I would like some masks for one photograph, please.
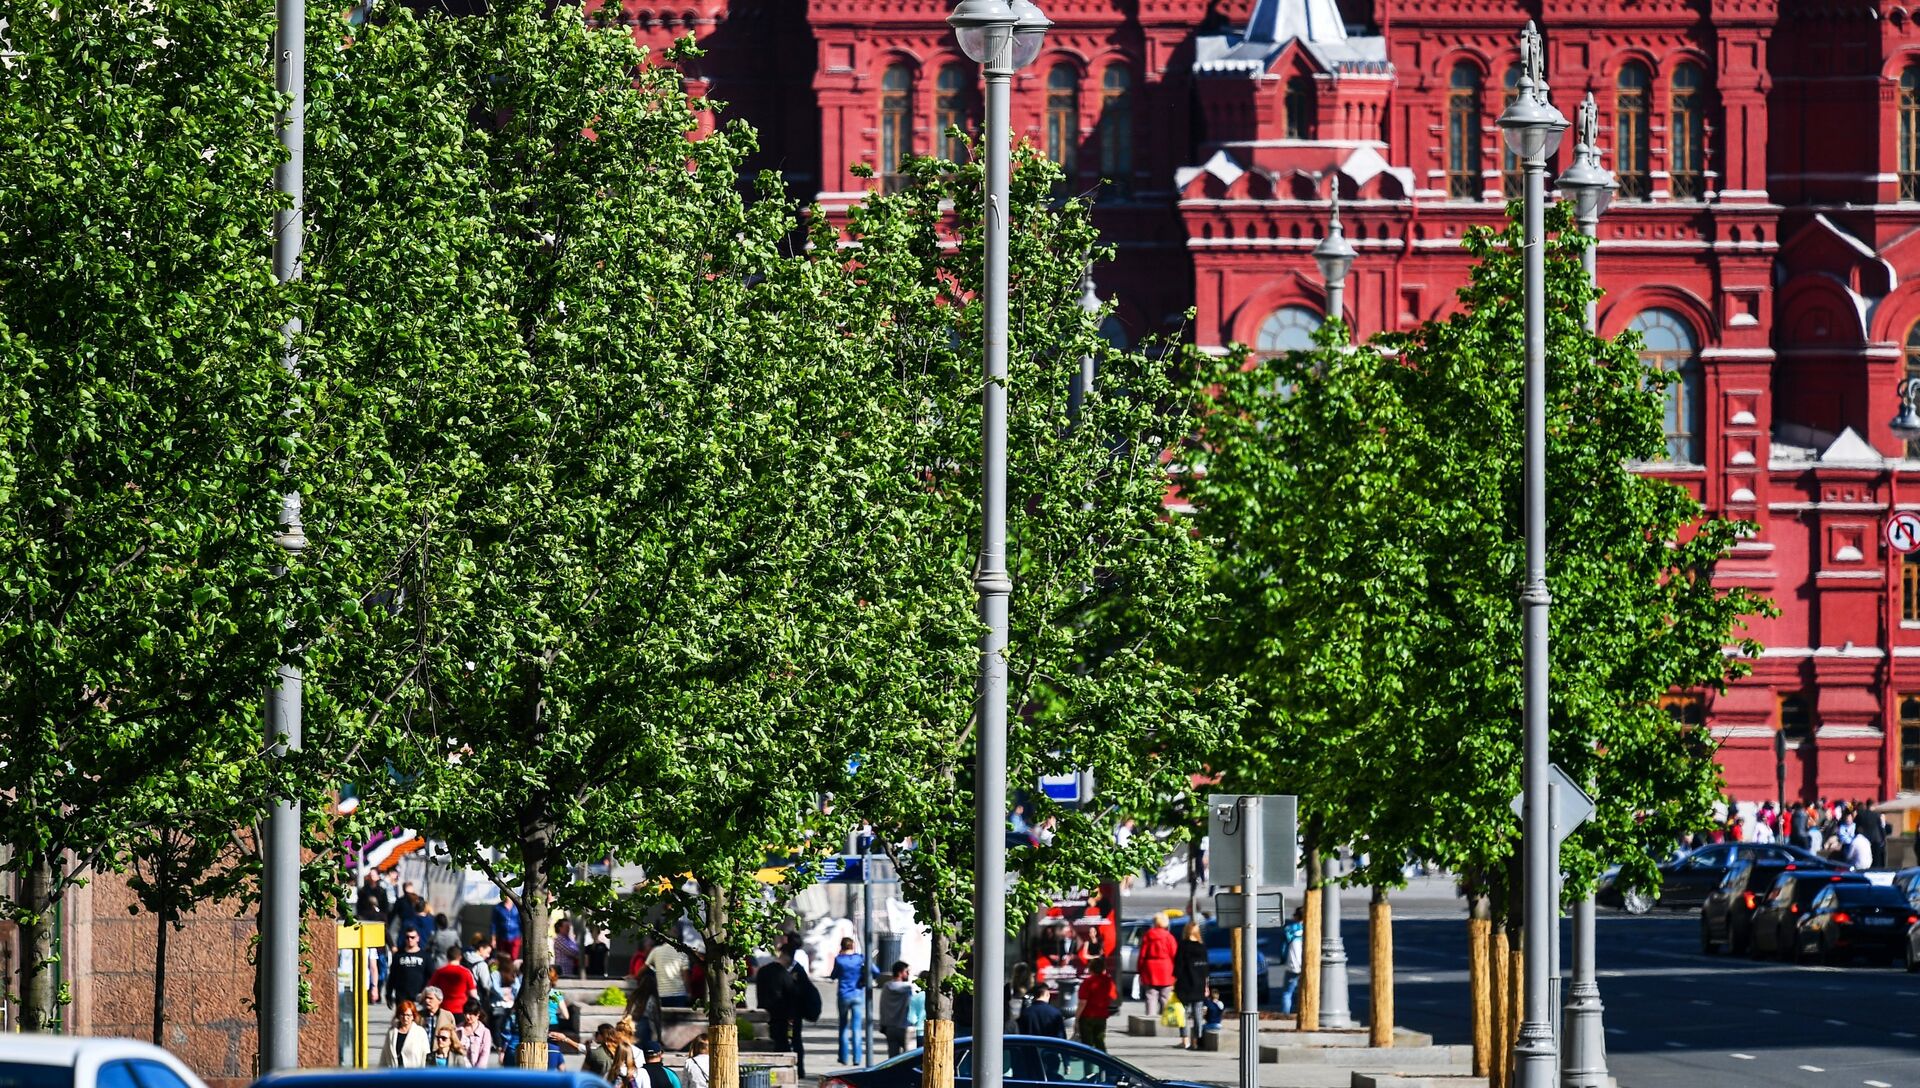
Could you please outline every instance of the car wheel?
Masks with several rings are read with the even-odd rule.
[[[1654,898],[1648,893],[1639,889],[1629,889],[1624,892],[1622,897],[1623,909],[1628,913],[1634,915],[1645,915],[1654,905]]]
[[[1910,973],[1920,973],[1920,961],[1916,961],[1911,942],[1906,947],[1904,953],[1905,968]]]
[[[1716,955],[1719,951],[1718,943],[1712,937],[1710,926],[1703,917],[1701,924],[1700,931],[1701,952],[1706,955]]]

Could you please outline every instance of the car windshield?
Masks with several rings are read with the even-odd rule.
[[[1904,908],[1908,906],[1906,898],[1897,889],[1871,884],[1856,885],[1848,884],[1837,887],[1838,902],[1843,906],[1890,906]]]
[[[0,1088],[71,1088],[73,1081],[72,1069],[68,1066],[9,1062],[0,1062]]]

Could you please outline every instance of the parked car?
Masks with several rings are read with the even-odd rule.
[[[1802,848],[1780,843],[1719,843],[1676,854],[1659,865],[1661,880],[1658,893],[1623,885],[1620,879],[1622,871],[1615,867],[1604,874],[1596,891],[1596,901],[1599,905],[1621,909],[1633,914],[1642,914],[1655,907],[1671,909],[1693,909],[1701,906],[1722,881],[1728,868],[1739,858],[1769,858],[1806,865],[1825,864],[1825,860]]]
[[[1747,951],[1750,945],[1753,915],[1781,874],[1802,870],[1836,871],[1839,867],[1821,861],[1810,865],[1773,857],[1736,858],[1717,888],[1702,905],[1700,918],[1702,951],[1707,954],[1716,953],[1723,943],[1729,952],[1737,954]]]
[[[122,1038],[96,1038],[60,1035],[0,1034],[0,1084],[13,1088],[206,1088],[203,1083],[187,1066],[169,1052],[147,1043]]]
[[[1794,957],[1816,956],[1826,964],[1865,955],[1887,963],[1897,954],[1910,953],[1909,932],[1920,918],[1903,894],[1891,887],[1874,884],[1837,883],[1819,891],[1799,920]]]
[[[1920,909],[1920,867],[1910,867],[1896,871],[1887,883],[1906,897],[1908,902]]]
[[[1046,1085],[1076,1084],[1109,1086],[1113,1088],[1208,1088],[1193,1082],[1159,1079],[1109,1054],[1079,1043],[1055,1038],[1009,1035],[1004,1040],[1003,1072],[1005,1084],[1012,1088],[1042,1088]],[[921,1084],[923,1048],[916,1048],[868,1069],[845,1069],[821,1077],[818,1088],[917,1088]],[[971,1088],[971,1037],[954,1040],[954,1081],[956,1088]]]
[[[1838,870],[1800,869],[1782,873],[1756,910],[1751,921],[1752,939],[1748,951],[1756,958],[1767,955],[1790,961],[1796,956],[1800,918],[1809,910],[1815,896],[1830,886],[1845,884],[1865,887],[1872,885],[1864,874]]]

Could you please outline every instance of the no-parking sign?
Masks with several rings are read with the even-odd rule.
[[[1920,512],[1909,510],[1901,510],[1892,514],[1885,527],[1885,539],[1889,547],[1899,553],[1910,553],[1920,548]]]

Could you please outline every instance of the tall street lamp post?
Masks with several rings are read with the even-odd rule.
[[[295,801],[276,801],[266,816],[260,913],[261,949],[259,1069],[262,1074],[292,1069],[298,1065],[299,936],[302,918],[299,882],[301,809]],[[288,204],[275,213],[272,259],[276,279],[284,284],[298,276],[304,232],[304,0],[277,0],[274,46],[276,87],[284,98],[275,123],[285,156],[275,169],[275,188]],[[265,729],[267,746],[278,756],[300,748],[303,675],[297,666],[280,665],[275,688],[268,694]],[[296,555],[306,547],[298,492],[283,495],[276,542],[290,555]],[[298,372],[296,340],[301,328],[296,317],[283,326],[283,364],[289,372]]]
[[[949,18],[963,52],[983,67],[985,75],[985,238],[983,390],[983,528],[975,576],[982,622],[975,788],[975,925],[972,954],[974,972],[972,1068],[978,1088],[1001,1088],[1004,1026],[1004,953],[1006,942],[1006,773],[1009,604],[1012,584],[1006,561],[1006,517],[1010,147],[1010,84],[1013,73],[1036,59],[1050,22],[1029,0],[961,0]]]
[[[1515,1048],[1518,1088],[1552,1088],[1557,1060],[1550,986],[1550,947],[1555,943],[1557,910],[1553,895],[1556,849],[1552,839],[1549,801],[1548,646],[1550,597],[1545,570],[1545,377],[1544,218],[1546,162],[1557,149],[1568,122],[1548,101],[1540,34],[1530,20],[1520,37],[1521,71],[1515,99],[1498,120],[1511,150],[1525,165],[1524,259],[1525,315],[1524,416],[1525,579],[1519,597],[1523,612],[1524,834],[1524,980],[1522,1019]]]
[[[1330,1031],[1353,1028],[1348,989],[1348,963],[1342,935],[1338,850],[1329,850],[1322,863],[1322,929],[1320,955],[1320,1026]],[[1338,183],[1335,179],[1328,230],[1312,252],[1325,284],[1327,320],[1344,320],[1344,287],[1346,278],[1356,256],[1355,248],[1344,236],[1339,216]]]
[[[1597,984],[1595,944],[1595,899],[1591,889],[1575,907],[1573,931],[1573,978],[1564,1009],[1561,1063],[1562,1088],[1604,1088],[1608,1078],[1605,1057],[1603,1007]],[[1609,204],[1617,186],[1613,175],[1600,165],[1597,110],[1594,95],[1588,93],[1577,111],[1576,148],[1574,162],[1558,179],[1559,188],[1573,200],[1577,224],[1590,241],[1583,253],[1583,265],[1591,285],[1597,286],[1597,219]],[[1596,303],[1589,299],[1585,322],[1589,333],[1597,331]]]

